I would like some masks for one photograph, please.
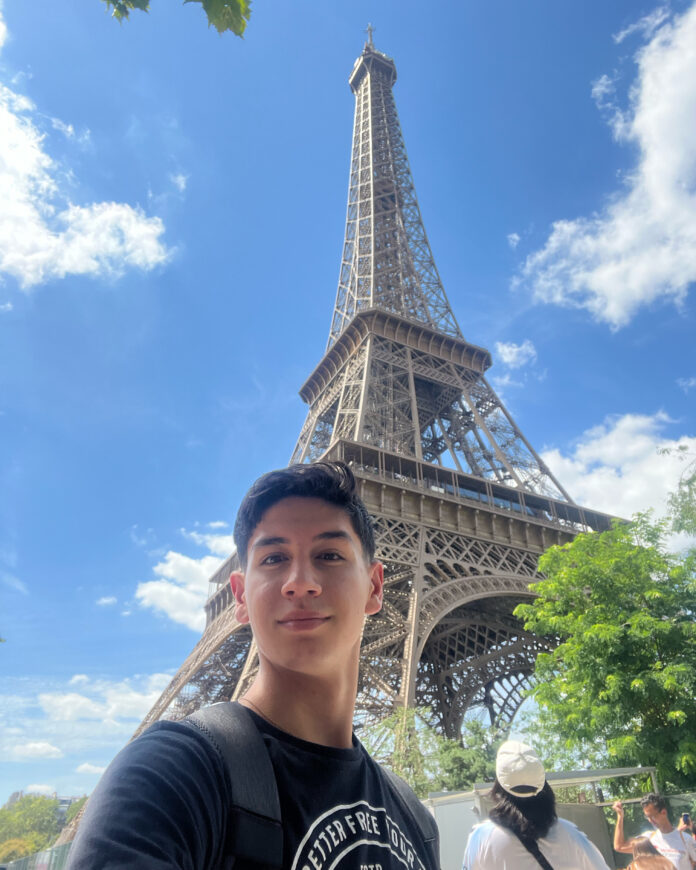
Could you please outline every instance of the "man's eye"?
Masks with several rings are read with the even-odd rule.
[[[334,552],[327,552],[321,554],[319,558],[326,561],[342,561],[343,557],[340,553]]]
[[[266,556],[261,560],[260,565],[272,565],[280,563],[286,559],[285,555],[280,553],[273,553]]]

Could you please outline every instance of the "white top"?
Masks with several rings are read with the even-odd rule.
[[[660,854],[670,860],[678,870],[692,870],[691,858],[696,862],[696,844],[691,836],[674,828],[670,833],[665,834],[657,830],[651,830],[644,832],[640,836],[648,838]]]
[[[516,835],[488,820],[475,826],[469,837],[463,859],[463,870],[540,870],[540,864],[525,848]],[[555,870],[610,870],[596,846],[573,823],[559,818],[551,827],[546,836],[537,841],[541,852]]]

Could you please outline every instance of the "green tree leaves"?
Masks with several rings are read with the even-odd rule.
[[[515,612],[524,622],[526,630],[551,637],[558,643],[554,651],[538,656],[533,694],[540,707],[546,728],[560,734],[569,748],[581,753],[597,743],[605,745],[609,762],[615,766],[656,765],[661,781],[682,787],[696,783],[696,586],[696,554],[692,551],[677,556],[666,551],[665,539],[674,521],[653,522],[649,515],[637,515],[631,524],[617,524],[605,533],[581,534],[569,544],[549,549],[540,559],[539,567],[545,578],[531,587],[538,596],[532,603],[519,605]]]
[[[407,781],[419,797],[424,798],[429,792],[445,790],[458,791],[471,789],[475,782],[493,781],[497,746],[504,738],[497,731],[491,730],[475,720],[465,722],[461,742],[444,738],[426,723],[430,710],[424,709],[400,708],[384,720],[369,728],[363,736],[363,742],[372,756]]]
[[[184,3],[197,2],[201,4],[207,16],[209,25],[215,27],[219,34],[230,31],[241,37],[244,32],[251,13],[251,0],[183,0]],[[102,0],[112,12],[113,17],[120,21],[128,19],[131,11],[136,10],[148,12],[150,7],[150,0]]]
[[[40,795],[28,794],[11,804],[0,809],[0,855],[7,850],[13,854],[18,849],[26,849],[25,854],[30,854],[45,848],[56,838],[60,830],[57,812],[59,800]],[[3,860],[12,860],[7,857]]]

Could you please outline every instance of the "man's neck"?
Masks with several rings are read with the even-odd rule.
[[[349,748],[352,744],[352,726],[357,679],[323,679],[286,672],[282,674],[268,673],[262,667],[253,684],[240,701],[280,730],[304,740],[326,746]]]

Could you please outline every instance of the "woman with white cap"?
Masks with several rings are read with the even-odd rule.
[[[496,779],[490,795],[496,800],[488,820],[474,827],[467,844],[463,861],[463,870],[536,870],[540,867],[551,870],[610,870],[596,846],[572,822],[556,817],[555,796],[546,779],[544,767],[534,750],[526,744],[513,740],[504,742],[498,752],[496,762]]]

